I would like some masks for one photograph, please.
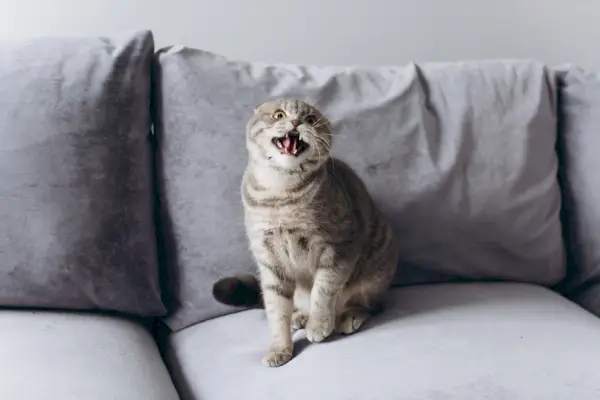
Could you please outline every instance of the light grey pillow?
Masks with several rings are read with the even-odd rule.
[[[149,32],[142,32],[119,39],[89,38],[48,38],[0,44],[0,306],[108,310],[144,316],[157,316],[165,313],[159,286],[153,208],[152,155],[149,138],[151,123],[149,108],[153,39]]]
[[[557,182],[555,88],[544,65],[525,61],[496,61],[371,68],[268,65],[229,60],[203,51],[177,47],[159,52],[158,123],[163,231],[175,311],[165,321],[176,330],[205,319],[234,311],[213,301],[211,289],[217,278],[254,269],[244,232],[243,213],[239,192],[240,179],[247,159],[244,141],[244,126],[254,106],[268,99],[283,96],[297,97],[315,102],[333,121],[338,135],[334,143],[334,154],[348,162],[364,179],[374,198],[391,220],[400,240],[401,257],[396,284],[457,280],[482,279],[523,281],[551,285],[564,276],[564,260],[559,217],[560,195]]]
[[[581,305],[600,317],[600,125],[600,74],[587,72],[574,66],[557,67],[557,74],[559,85],[559,123],[558,150],[560,163],[559,174],[563,192],[565,236],[568,259],[567,279],[560,285],[559,290]]]

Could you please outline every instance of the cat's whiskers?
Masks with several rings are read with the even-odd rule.
[[[325,117],[322,114],[321,117],[320,117],[311,125],[316,126],[319,122],[320,121]]]
[[[322,143],[326,150],[329,154],[331,160],[333,160],[334,160],[334,158],[331,150],[331,146],[326,140],[312,132],[308,131],[307,132],[309,135]],[[319,146],[316,146],[317,150],[319,153],[319,161],[321,161],[321,155],[320,151]],[[334,161],[332,161],[333,171],[335,174],[335,166],[333,162]]]
[[[326,121],[318,125],[314,125],[313,128],[313,129],[317,129],[325,126],[328,126],[328,121],[327,123]],[[330,135],[332,134],[326,133],[324,134],[328,134]]]
[[[314,139],[313,141],[314,136],[308,135],[312,137],[308,138],[307,139],[307,140],[312,147],[313,145],[316,149],[318,154],[318,162],[320,163],[322,160],[322,155],[320,150],[320,146],[318,146],[318,144]]]
[[[330,146],[325,139],[322,138],[316,134],[310,131],[305,132],[312,137],[322,142],[325,147],[329,150],[330,150]]]

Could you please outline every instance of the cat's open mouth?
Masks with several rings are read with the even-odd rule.
[[[278,137],[272,139],[273,144],[280,150],[281,154],[285,154],[289,155],[298,156],[308,148],[308,144],[301,139],[299,133],[296,131],[290,131],[284,137],[276,138]]]

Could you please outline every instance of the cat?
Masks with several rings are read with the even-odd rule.
[[[213,296],[222,303],[241,306],[260,305],[265,308],[272,342],[262,363],[271,367],[282,366],[293,357],[292,329],[306,328],[306,337],[311,342],[321,342],[334,332],[350,334],[356,331],[373,315],[381,310],[383,301],[394,275],[399,254],[391,226],[376,206],[364,184],[348,165],[330,155],[334,134],[329,120],[313,105],[294,99],[279,99],[257,106],[246,127],[246,145],[249,155],[249,161],[243,177],[241,189],[245,215],[245,225],[251,251],[258,267],[259,279],[251,275],[226,277],[213,286]]]

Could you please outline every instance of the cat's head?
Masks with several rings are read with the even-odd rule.
[[[307,168],[316,167],[328,160],[331,155],[332,136],[331,125],[328,119],[315,107],[305,102],[292,99],[281,99],[267,102],[256,107],[253,115],[246,127],[246,139],[248,151],[252,160],[263,165],[268,165],[290,170],[307,167]]]

